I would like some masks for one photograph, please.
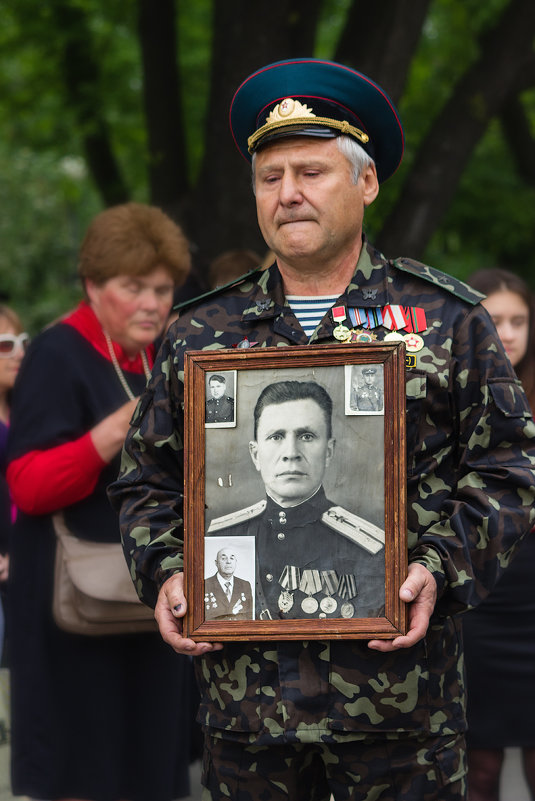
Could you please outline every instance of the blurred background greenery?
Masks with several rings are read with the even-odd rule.
[[[0,1],[0,203],[0,295],[19,311],[32,333],[70,308],[81,296],[76,274],[77,250],[89,220],[103,207],[130,199],[158,204],[182,224],[191,241],[196,277],[202,287],[210,258],[229,248],[263,248],[256,225],[247,165],[235,150],[228,128],[228,106],[235,88],[248,73],[270,61],[309,55],[341,61],[365,72],[386,89],[398,105],[406,132],[406,155],[401,169],[383,186],[378,201],[367,211],[366,230],[388,256],[411,255],[464,279],[475,268],[500,265],[515,270],[534,286],[535,138],[535,3],[531,0],[350,0],[272,0],[264,5],[235,0],[51,0],[42,4],[32,0]]]

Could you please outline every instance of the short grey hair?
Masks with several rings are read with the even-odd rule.
[[[336,142],[339,150],[345,156],[352,166],[352,180],[356,184],[362,171],[369,167],[375,166],[375,162],[371,157],[355,139],[346,135],[337,136]]]
[[[349,136],[345,135],[341,135],[336,137],[337,146],[340,151],[349,161],[352,168],[352,181],[356,184],[362,171],[368,167],[375,166],[375,162],[356,140]],[[255,194],[255,168],[257,151],[252,154],[251,168],[252,166],[252,182],[253,194]]]

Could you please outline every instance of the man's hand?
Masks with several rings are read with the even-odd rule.
[[[163,585],[159,593],[154,615],[159,627],[161,636],[176,652],[192,656],[199,656],[211,651],[221,650],[224,646],[220,643],[198,643],[182,636],[182,619],[186,612],[187,605],[183,589],[183,573],[177,573],[168,579]]]
[[[409,564],[408,576],[400,589],[400,599],[409,605],[409,630],[406,635],[397,637],[392,640],[372,640],[368,643],[368,647],[385,653],[412,646],[424,637],[428,628],[430,618],[436,602],[437,590],[435,579],[429,570],[419,563]]]

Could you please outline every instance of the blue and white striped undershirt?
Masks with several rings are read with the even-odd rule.
[[[326,313],[337,301],[339,295],[329,296],[331,295],[307,296],[286,295],[286,299],[308,338],[312,335]]]

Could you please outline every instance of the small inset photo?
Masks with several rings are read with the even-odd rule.
[[[382,364],[345,365],[345,414],[350,415],[384,415],[384,373]]]
[[[228,371],[207,373],[206,377],[205,398],[205,426],[213,428],[236,427],[236,370]]]
[[[205,569],[204,592],[205,620],[252,620],[255,616],[255,597],[253,589],[255,582],[255,537],[243,536],[245,537],[213,537],[205,539]]]

